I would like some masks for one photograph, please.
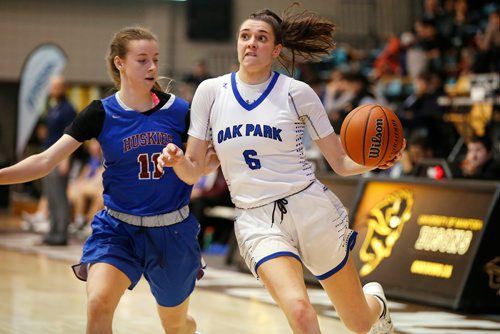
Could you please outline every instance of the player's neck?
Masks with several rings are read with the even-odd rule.
[[[272,73],[270,70],[261,71],[257,72],[251,72],[244,69],[240,67],[239,71],[237,73],[239,79],[246,84],[251,85],[255,85],[263,83],[267,81],[270,77]]]
[[[150,91],[144,92],[139,92],[122,87],[118,93],[119,99],[128,107],[132,109],[140,112],[144,112],[149,110],[154,107],[154,102]]]

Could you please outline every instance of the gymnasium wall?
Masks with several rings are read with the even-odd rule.
[[[70,82],[97,84],[109,84],[104,61],[109,40],[114,32],[125,26],[140,24],[153,30],[159,36],[162,57],[161,66],[161,74],[175,77],[190,70],[197,59],[206,58],[213,74],[226,73],[235,60],[234,36],[240,22],[252,12],[267,7],[279,13],[292,2],[287,0],[255,1],[234,0],[214,1],[217,3],[232,2],[232,13],[230,39],[226,41],[194,40],[188,37],[189,22],[188,3],[184,1],[150,0],[134,1],[128,0],[1,0],[0,5],[0,42],[2,54],[0,58],[0,81],[18,81],[24,59],[29,52],[42,43],[47,42],[54,42],[63,48],[70,59],[65,74]],[[397,33],[409,29],[419,9],[418,2],[407,0],[360,0],[352,1],[330,0],[309,0],[303,2],[307,9],[318,12],[334,20],[338,28],[337,40],[341,43],[346,42],[363,47],[373,46],[376,41],[382,39],[391,32]],[[193,0],[192,6],[204,2],[201,0]]]

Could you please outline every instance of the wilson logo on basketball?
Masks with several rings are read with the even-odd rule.
[[[394,158],[402,147],[404,142],[403,135],[404,137],[403,129],[399,120],[395,113],[387,107],[376,104],[366,104],[357,107],[348,114],[342,124],[340,133],[340,137],[345,153],[355,162],[361,165],[376,167],[383,165]]]
[[[383,119],[379,118],[376,119],[375,127],[376,133],[371,138],[371,144],[369,149],[369,153],[368,157],[371,158],[379,158],[380,154],[380,149],[382,144],[383,132]]]

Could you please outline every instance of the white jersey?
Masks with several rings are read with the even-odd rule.
[[[207,80],[200,84],[193,99],[189,135],[202,140],[212,141],[220,161],[222,170],[230,191],[232,200],[236,207],[245,209],[260,206],[303,190],[315,180],[313,167],[305,158],[302,140],[306,125],[313,140],[323,138],[332,133],[333,129],[319,98],[313,90],[306,84],[274,71],[267,83],[256,85],[247,85],[239,80],[235,72],[216,78]]]

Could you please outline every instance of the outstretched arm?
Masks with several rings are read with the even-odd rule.
[[[52,169],[58,165],[63,160],[68,157],[82,144],[69,135],[64,134],[59,140],[43,152],[28,157],[12,166],[0,169],[0,184],[12,184],[28,182],[48,175]]]
[[[376,168],[387,169],[394,165],[402,157],[402,153],[406,146],[406,141],[404,141],[402,149],[398,153],[393,159],[386,163],[377,167],[372,167],[360,165],[355,162],[347,156],[338,137],[334,132],[324,138],[315,141],[328,163],[337,174],[344,176],[348,176],[360,174],[367,172]]]

